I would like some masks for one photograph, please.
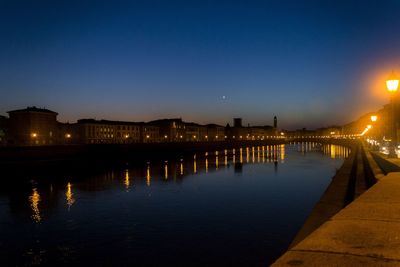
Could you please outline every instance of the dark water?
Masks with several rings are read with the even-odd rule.
[[[122,167],[94,167],[74,173],[55,170],[44,178],[37,174],[28,174],[21,182],[3,183],[0,190],[0,266],[153,266],[267,266],[285,250],[328,184],[348,153],[347,148],[309,143],[305,144],[241,148],[234,150],[202,153],[186,158],[169,159],[146,162],[131,162]],[[2,181],[16,180],[12,173],[2,177]]]

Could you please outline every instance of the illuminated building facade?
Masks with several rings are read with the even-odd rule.
[[[53,145],[58,143],[58,133],[57,135],[58,126],[57,117],[58,113],[47,109],[33,107],[29,107],[25,109],[15,110],[7,112],[9,115],[9,124],[8,143],[14,145],[28,145],[32,146],[37,145]]]
[[[159,136],[160,131],[158,126],[150,124],[143,124],[142,129],[142,137],[141,141],[144,143],[152,143],[159,142],[160,140],[160,134]]]
[[[185,130],[186,128],[184,141],[195,142],[201,141],[200,130],[200,128],[202,128],[199,124],[193,123],[185,123]],[[205,136],[202,137],[205,138]]]
[[[162,119],[149,122],[149,124],[159,127],[159,135],[161,139],[165,142],[182,142],[185,140],[186,132],[186,126],[184,122],[183,122],[181,118],[175,118],[173,119]]]
[[[226,134],[225,133],[225,127],[219,125],[213,124],[206,124],[208,136],[208,141],[223,141],[227,138],[225,138]]]
[[[233,140],[263,140],[273,136],[277,130],[270,126],[243,127],[241,118],[234,118],[234,127],[226,127],[215,124],[202,125],[190,122],[184,122],[181,118],[175,119],[164,119],[152,121],[147,123],[143,122],[113,121],[108,120],[82,119],[78,120],[77,123],[62,123],[57,121],[57,113],[50,110],[33,107],[29,107],[25,109],[10,111],[9,114],[10,118],[0,117],[0,144],[5,143],[18,146],[45,145],[91,144],[124,144],[145,143],[168,142],[211,142]]]
[[[86,119],[77,120],[79,121],[73,132],[78,136],[79,143],[90,144],[126,144],[137,143],[142,142],[142,128],[144,123],[127,122],[117,121],[102,120]],[[152,132],[152,136],[154,135]]]

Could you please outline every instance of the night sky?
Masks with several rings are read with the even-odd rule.
[[[6,115],[6,111],[32,106],[45,107],[60,113],[59,120],[73,122],[79,118],[88,118],[145,121],[160,118],[182,117],[186,121],[219,123],[224,125],[234,117],[242,117],[246,124],[272,124],[273,116],[277,114],[281,127],[292,129],[302,127],[314,128],[349,122],[365,112],[380,109],[388,100],[384,82],[392,69],[400,72],[400,1],[320,1],[193,1],[189,0],[177,1],[72,1],[34,1],[0,0],[0,115]]]

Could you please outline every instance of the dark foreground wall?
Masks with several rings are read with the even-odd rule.
[[[86,162],[91,161],[108,161],[125,160],[162,158],[166,156],[183,156],[187,154],[203,151],[214,152],[218,150],[231,149],[231,148],[249,146],[274,145],[286,142],[283,140],[253,141],[227,142],[219,142],[165,143],[129,144],[122,145],[116,144],[76,145],[52,146],[8,147],[0,147],[0,167],[21,164],[35,164],[47,162],[74,161]]]

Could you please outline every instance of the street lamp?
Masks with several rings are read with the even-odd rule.
[[[389,153],[388,157],[393,158],[397,157],[395,150],[395,148],[397,144],[397,134],[395,105],[394,99],[394,95],[397,91],[399,83],[399,81],[393,71],[386,82],[386,85],[388,90],[390,94],[390,103],[392,116],[391,117],[391,143],[389,149]]]
[[[375,115],[371,115],[371,120],[372,122],[376,122],[377,120],[377,116]]]

